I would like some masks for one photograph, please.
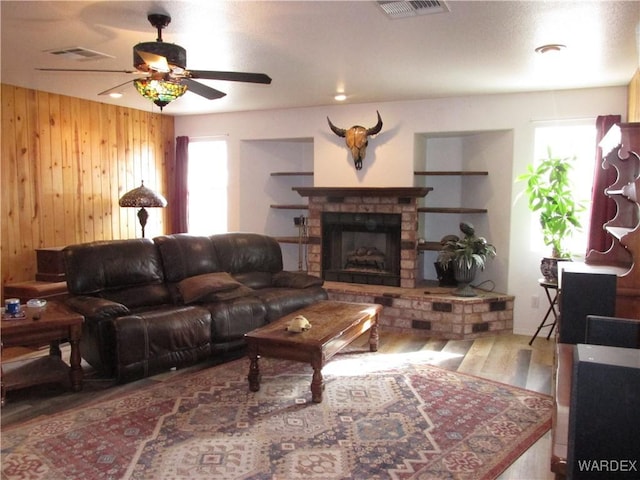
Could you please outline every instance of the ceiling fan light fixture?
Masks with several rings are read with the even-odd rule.
[[[566,45],[560,44],[547,44],[537,47],[535,50],[535,52],[540,54],[544,54],[552,52],[559,52],[564,50],[567,48]]]
[[[152,101],[162,109],[166,105],[183,95],[187,90],[187,86],[182,84],[161,79],[160,80],[151,78],[141,78],[133,81],[134,85],[137,90],[143,97]]]
[[[158,36],[155,42],[142,42],[133,47],[133,63],[135,70],[83,69],[38,68],[37,70],[46,71],[108,73],[146,73],[147,76],[133,81],[135,88],[143,97],[152,101],[162,109],[171,102],[182,96],[187,90],[206,99],[212,100],[224,97],[225,93],[201,83],[195,80],[215,80],[264,84],[269,85],[272,80],[269,76],[263,73],[258,73],[227,71],[186,70],[186,50],[178,45],[164,42],[162,38],[162,30],[170,23],[171,19],[167,14],[151,14],[147,17],[151,25],[157,29]],[[97,95],[109,95],[113,98],[119,98],[118,94],[121,87],[130,84],[128,80],[123,83],[99,93]],[[78,52],[79,48],[74,48],[74,53]],[[55,52],[60,55],[66,52]]]
[[[144,42],[136,45],[133,50],[133,64],[136,69],[147,72],[154,70],[167,72],[176,69],[186,69],[186,50],[181,46],[174,44],[162,42]]]

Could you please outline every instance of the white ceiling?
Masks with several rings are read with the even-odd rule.
[[[640,22],[640,1],[446,1],[449,12],[398,19],[388,18],[376,1],[335,2],[331,1],[82,1],[1,1],[1,82],[9,84],[157,112],[158,108],[127,84],[123,98],[116,100],[96,94],[137,77],[120,73],[54,73],[38,71],[37,67],[131,70],[133,45],[156,40],[156,31],[147,20],[148,13],[168,13],[173,19],[163,33],[164,41],[178,44],[187,49],[187,68],[202,70],[228,70],[266,73],[273,78],[271,86],[217,81],[201,81],[228,94],[222,99],[208,100],[189,92],[163,109],[165,114],[174,115],[334,105],[333,95],[342,89],[348,96],[346,103],[397,101],[463,95],[627,85],[638,67],[640,54],[636,29]],[[114,57],[99,60],[81,61],[55,57],[45,50],[82,46]],[[565,44],[568,48],[559,55],[539,55],[533,49],[547,43]]]

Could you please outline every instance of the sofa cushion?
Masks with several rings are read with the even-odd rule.
[[[281,271],[273,275],[273,286],[277,287],[294,288],[307,288],[317,286],[322,286],[324,282],[321,278],[301,272]]]
[[[254,295],[259,299],[264,302],[267,310],[267,321],[271,322],[280,318],[288,314],[321,300],[326,300],[328,296],[325,290],[321,287],[310,287],[305,289],[289,288],[270,288],[255,291]]]
[[[209,356],[211,351],[211,316],[208,310],[200,307],[187,306],[155,310],[122,317],[114,321],[116,341],[117,378],[121,381],[144,377],[166,369],[192,364]]]
[[[233,278],[226,272],[215,272],[188,277],[178,283],[178,288],[181,294],[184,303],[188,304],[204,300],[212,294],[231,291],[236,289],[242,285],[242,284]]]
[[[250,288],[243,285],[241,285],[237,288],[232,290],[212,293],[203,298],[202,302],[223,302],[237,298],[251,296],[254,292],[254,290]]]
[[[102,241],[67,246],[63,251],[67,284],[69,292],[74,295],[81,295],[94,294],[105,290],[126,288],[140,285],[159,284],[164,283],[164,277],[162,261],[156,246],[150,239],[137,239]]]
[[[270,287],[272,286],[272,280],[273,274],[269,272],[259,272],[256,271],[252,272],[248,272],[236,274],[232,277],[244,285],[250,288],[255,289],[260,289]]]
[[[251,233],[230,233],[215,235],[210,237],[221,263],[221,269],[234,275],[249,272],[269,272],[274,273],[283,270],[282,255],[280,246],[274,238],[263,235]]]
[[[222,271],[219,260],[210,238],[206,236],[198,236],[187,234],[174,234],[156,237],[153,240],[158,247],[164,268],[165,277],[168,282],[179,282],[186,278],[206,273]]]
[[[131,309],[135,309],[143,307],[163,305],[171,303],[171,297],[168,288],[163,284],[153,284],[104,291],[99,294],[100,297],[108,300],[122,304]]]
[[[244,334],[266,324],[266,306],[261,300],[253,296],[246,296],[233,299],[226,301],[202,305],[210,310],[212,322],[211,327],[211,339],[214,344],[243,339]]]

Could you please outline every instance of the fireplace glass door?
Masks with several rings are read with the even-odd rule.
[[[401,214],[323,212],[322,217],[322,271],[324,280],[377,285],[400,286]]]

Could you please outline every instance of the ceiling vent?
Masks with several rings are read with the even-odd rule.
[[[412,16],[432,14],[441,13],[450,11],[445,1],[431,0],[402,1],[390,0],[379,0],[378,3],[385,13],[392,18],[404,18]]]
[[[59,57],[77,61],[82,61],[97,60],[107,58],[115,58],[109,55],[88,49],[81,47],[68,47],[70,48],[47,50],[45,52]]]

